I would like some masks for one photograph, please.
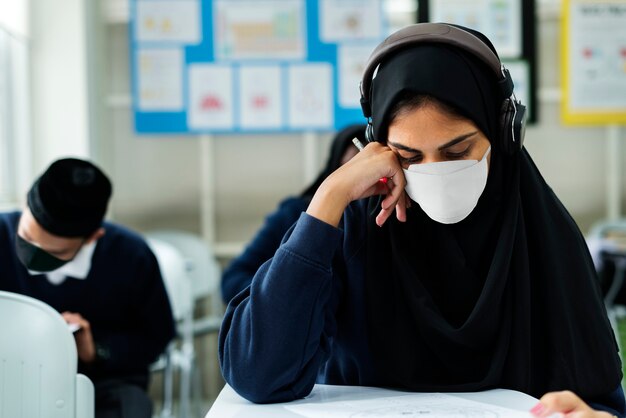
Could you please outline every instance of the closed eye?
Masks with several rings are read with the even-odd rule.
[[[470,153],[472,146],[470,143],[463,151],[457,152],[446,151],[445,154],[446,158],[451,159],[461,159],[465,157]]]

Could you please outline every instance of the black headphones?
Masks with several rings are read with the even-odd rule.
[[[423,43],[440,43],[454,46],[472,54],[481,60],[494,72],[504,99],[501,107],[500,118],[500,133],[501,147],[510,156],[522,148],[524,139],[526,120],[526,107],[516,99],[513,90],[513,82],[508,71],[488,45],[471,33],[455,26],[442,23],[418,23],[404,28],[392,34],[373,50],[366,64],[360,87],[361,96],[360,101],[363,114],[368,120],[365,135],[368,142],[374,142],[373,127],[371,119],[371,88],[374,74],[381,62],[391,54],[408,46]]]

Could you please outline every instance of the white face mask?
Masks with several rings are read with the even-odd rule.
[[[426,214],[432,219],[440,223],[447,224],[457,223],[466,218],[476,206],[479,199],[486,185],[488,174],[487,156],[490,154],[490,146],[480,161],[474,160],[462,160],[410,165],[404,172],[407,184],[405,190],[411,199],[419,204]]]

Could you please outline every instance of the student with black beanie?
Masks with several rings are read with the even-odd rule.
[[[23,294],[43,301],[59,311],[68,323],[79,328],[74,333],[79,361],[78,370],[90,378],[95,388],[95,418],[152,418],[152,405],[147,393],[149,366],[162,352],[175,335],[173,316],[156,258],[140,236],[123,227],[104,220],[112,188],[110,181],[100,169],[90,162],[73,158],[55,160],[35,182],[27,194],[27,205],[24,212],[0,213],[0,290]]]
[[[600,296],[596,275],[586,244],[574,221],[542,177],[523,145],[523,106],[512,97],[513,86],[487,37],[473,30],[445,24],[415,24],[393,34],[372,53],[362,81],[362,103],[369,122],[367,147],[325,180],[272,259],[258,270],[249,289],[236,296],[228,307],[220,335],[220,362],[225,380],[243,396],[255,402],[279,402],[305,397],[317,383],[377,386],[428,392],[478,391],[495,388],[513,389],[538,397],[551,392],[532,412],[536,415],[580,411],[589,415],[626,414],[619,351]],[[580,398],[593,408],[607,412],[593,412]]]

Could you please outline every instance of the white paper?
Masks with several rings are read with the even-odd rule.
[[[247,66],[241,67],[239,75],[240,82],[239,89],[240,96],[239,99],[241,115],[240,123],[242,128],[249,129],[262,128],[279,128],[282,122],[281,117],[281,69],[278,65],[266,66]]]
[[[569,66],[570,76],[569,84],[570,92],[570,106],[572,110],[626,111],[626,5],[623,1],[587,2],[573,1],[571,5],[570,24]]]
[[[376,44],[359,44],[357,45],[343,44],[338,46],[338,67],[339,103],[341,107],[350,108],[360,108],[360,92],[359,85],[361,81],[363,72],[368,59]]]
[[[180,111],[183,107],[182,80],[183,54],[182,49],[158,49],[138,48],[136,52],[136,64],[138,107],[140,111]]]
[[[292,65],[288,69],[289,103],[289,125],[293,128],[331,128],[333,121],[333,105],[332,68],[330,64],[324,63]]]
[[[81,328],[80,324],[76,323],[67,323],[68,329],[71,333],[73,333],[77,331]]]
[[[320,37],[323,42],[332,43],[352,40],[369,39],[373,39],[378,40],[382,35],[382,15],[381,11],[382,3],[380,0],[319,0],[319,7]]]
[[[520,58],[522,51],[521,19],[522,13],[521,0],[431,0],[429,8],[429,22],[444,22],[457,24],[477,30],[489,38],[494,45],[501,58]]]
[[[521,411],[438,393],[415,393],[408,395],[400,396],[378,397],[374,399],[366,399],[349,401],[302,403],[284,406],[289,410],[305,417],[316,418],[352,418],[379,417],[392,418],[423,417],[436,418],[443,417],[447,418],[460,417],[486,417],[493,418],[504,417],[511,418],[522,417],[527,418],[531,415],[526,411]]]
[[[210,64],[194,64],[189,66],[189,92],[188,115],[188,125],[191,129],[220,130],[232,129],[234,125],[233,84],[232,67]]]
[[[135,39],[140,42],[176,42],[190,44],[198,44],[201,40],[201,31],[200,26],[201,12],[198,0],[155,1],[139,0],[136,7],[135,32]]]
[[[213,18],[215,55],[217,60],[246,59],[304,59],[306,50],[306,26],[304,18],[304,2],[300,0],[214,0]]]

